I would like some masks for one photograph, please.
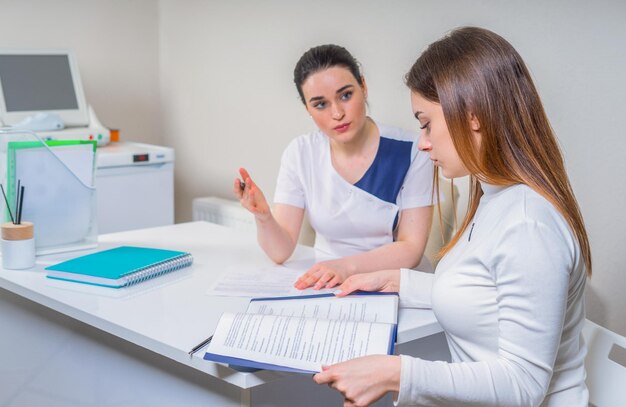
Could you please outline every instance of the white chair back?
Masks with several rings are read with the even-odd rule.
[[[626,406],[626,338],[586,319],[583,331],[583,336],[588,348],[588,352],[584,362],[587,375],[586,382],[589,392],[589,400],[590,404],[601,407]]]

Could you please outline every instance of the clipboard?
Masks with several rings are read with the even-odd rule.
[[[37,255],[97,247],[96,196],[96,190],[94,184],[96,141],[78,140],[49,140],[47,141],[7,141],[6,146],[6,182],[9,202],[15,202],[18,179],[25,188],[25,196],[23,204],[22,218],[35,224],[35,242]],[[5,221],[8,215],[5,209]]]

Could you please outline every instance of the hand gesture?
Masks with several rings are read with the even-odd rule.
[[[399,392],[401,361],[399,356],[374,355],[357,358],[330,366],[323,366],[321,372],[313,376],[314,381],[319,384],[327,384],[341,393],[345,399],[344,406],[365,406],[370,405],[390,391]]]
[[[294,287],[301,290],[311,287],[317,290],[324,288],[332,288],[343,282],[352,273],[348,271],[342,259],[326,261],[317,263],[301,276],[298,279],[294,284]]]
[[[233,185],[233,190],[235,195],[240,201],[241,205],[261,220],[265,220],[271,216],[270,207],[262,192],[252,180],[248,172],[243,168],[238,169],[242,178],[236,178]]]
[[[355,274],[349,277],[338,287],[340,292],[336,294],[339,297],[347,295],[355,291],[367,291],[390,292],[398,292],[400,288],[400,270],[396,269],[384,270],[359,274]]]

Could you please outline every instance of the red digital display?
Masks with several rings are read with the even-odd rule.
[[[148,162],[149,160],[149,154],[137,154],[133,155],[133,162]]]

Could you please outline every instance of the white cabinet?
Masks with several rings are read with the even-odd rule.
[[[146,144],[126,142],[116,142],[97,149],[96,179],[98,234],[109,233],[174,224],[174,151],[170,148]]]

